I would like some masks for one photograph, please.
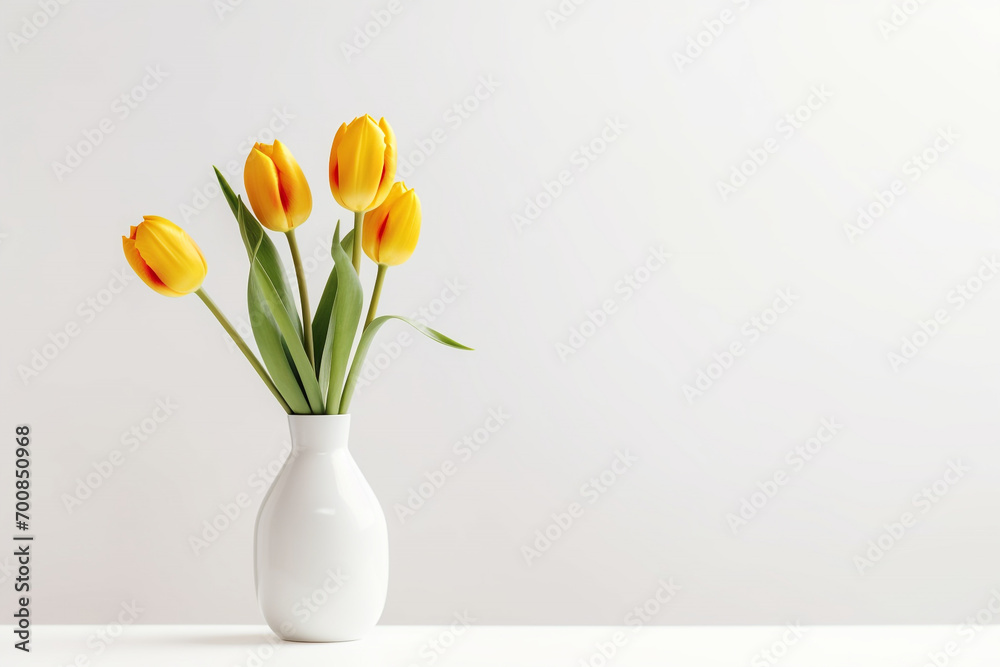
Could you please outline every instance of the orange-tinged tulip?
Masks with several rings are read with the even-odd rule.
[[[201,251],[191,237],[181,228],[167,219],[156,216],[144,216],[143,222],[130,228],[130,235],[123,238],[124,253],[130,266],[145,283],[160,294],[175,297],[186,295],[199,289],[207,273],[207,264]]]
[[[418,241],[421,222],[421,208],[419,199],[413,189],[407,189],[404,182],[396,182],[381,205],[365,215],[362,233],[362,245],[365,252],[373,261],[381,265],[394,266],[405,262],[413,253]]]
[[[384,117],[377,122],[370,116],[366,115],[355,119],[349,124],[342,124],[335,136],[331,150],[329,170],[331,190],[336,201],[344,208],[359,213],[368,211],[378,206],[386,199],[395,177],[397,149],[394,133]]]
[[[312,200],[310,188],[298,163],[284,144],[276,140],[271,144],[255,143],[246,161],[244,172],[244,182],[247,195],[254,213],[263,226],[273,231],[288,232],[307,220],[312,210]]]

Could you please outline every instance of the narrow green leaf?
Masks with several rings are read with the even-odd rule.
[[[274,383],[294,414],[310,413],[310,406],[306,399],[277,325],[271,315],[258,282],[251,273],[248,282],[247,298],[251,327],[262,360]]]
[[[314,359],[322,359],[326,336],[330,328],[334,300],[336,295],[337,281],[337,272],[332,268],[325,287],[318,304],[312,324],[314,347]],[[346,253],[353,242],[353,231],[351,229],[340,243]],[[320,385],[325,389],[328,385],[328,374],[326,378],[319,375]],[[321,372],[322,364],[317,366],[317,370]],[[339,239],[335,237],[332,243],[337,243]]]
[[[273,320],[282,339],[284,349],[290,354],[292,365],[287,369],[296,371],[310,408],[307,412],[321,413],[323,408],[322,395],[311,364],[305,351],[301,338],[296,332],[292,322],[282,304],[276,288],[259,261],[258,252],[262,244],[260,237],[250,257],[251,268],[250,277],[252,285],[249,291],[252,295],[256,289],[263,299],[268,313]],[[271,341],[267,341],[272,353],[276,356]]]
[[[353,267],[351,259],[339,241],[339,224],[338,222],[332,247],[332,253],[334,261],[334,271],[337,275],[337,289],[330,318],[330,328],[324,344],[323,357],[321,364],[321,375],[327,375],[323,368],[328,365],[328,390],[326,398],[326,414],[336,414],[339,409],[347,366],[360,320],[363,303],[363,292],[360,280]]]
[[[239,224],[248,257],[256,255],[260,264],[274,286],[284,309],[292,323],[298,336],[302,339],[302,324],[297,308],[297,298],[288,281],[277,249],[259,222],[240,197],[236,195],[220,171],[215,167],[215,172],[221,188],[230,207]]]
[[[350,404],[357,381],[366,356],[376,334],[383,324],[393,319],[403,321],[421,333],[435,341],[453,348],[471,351],[473,348],[468,347],[435,330],[424,326],[405,317],[388,315],[375,318],[363,332],[344,389],[340,406],[340,414],[346,414]]]

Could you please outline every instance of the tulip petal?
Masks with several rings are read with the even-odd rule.
[[[142,224],[138,226],[136,233],[135,248],[143,261],[162,283],[175,292],[185,294],[195,291],[201,285],[207,272],[207,264],[200,250],[191,238],[184,230],[168,220],[154,216],[145,216]]]
[[[377,263],[381,262],[381,254],[380,247],[390,211],[395,201],[407,191],[405,183],[397,182],[392,187],[382,204],[366,214],[362,233],[362,246],[367,256]]]
[[[135,247],[135,239],[122,236],[124,253],[129,264],[142,281],[157,292],[166,296],[175,297],[183,296],[182,293],[176,292],[165,285],[156,275],[144,261]],[[131,227],[133,237],[136,227]]]
[[[385,135],[370,116],[356,118],[348,128],[337,149],[337,165],[341,199],[347,209],[357,212],[362,212],[371,209],[381,182],[384,164],[385,150]]]
[[[394,183],[396,169],[397,153],[395,136],[391,127],[384,117],[379,120],[379,127],[383,131],[384,137],[385,149],[383,159],[383,168],[379,187],[376,193],[372,206],[377,207],[386,199]]]
[[[247,159],[244,170],[244,184],[253,212],[262,225],[273,231],[284,232],[290,230],[281,194],[278,170],[273,160],[257,148],[253,148]]]
[[[391,266],[402,264],[413,254],[419,237],[421,222],[421,206],[415,192],[411,189],[394,200],[379,243],[379,263]]]
[[[347,130],[347,123],[342,123],[335,135],[331,149],[329,168],[329,178],[332,193],[339,206],[347,208],[340,194],[340,183],[339,166],[338,149]]]
[[[272,157],[272,145],[256,142],[253,147],[258,150],[268,157]]]
[[[278,181],[281,199],[290,228],[294,228],[307,220],[312,211],[312,199],[311,192],[303,172],[300,166],[285,145],[276,140],[273,145],[270,155],[278,174]]]
[[[385,225],[388,219],[389,212],[388,208],[383,205],[367,213],[365,216],[362,229],[362,247],[367,256],[376,263],[380,263],[379,256],[379,245],[384,232]]]

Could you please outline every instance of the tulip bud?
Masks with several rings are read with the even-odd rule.
[[[288,232],[307,220],[311,212],[312,206],[311,192],[302,170],[293,156],[281,142],[276,140],[272,145],[256,143],[248,156],[244,171],[244,183],[248,198],[255,215],[264,227],[277,232]]]
[[[143,222],[130,228],[130,235],[123,238],[123,247],[127,261],[140,278],[150,287],[161,294],[174,297],[186,295],[199,289],[207,273],[207,266],[204,256],[192,238],[181,228],[165,218],[154,216],[144,216]]]
[[[385,200],[394,181],[396,166],[396,141],[392,129],[383,117],[377,124],[370,115],[355,118],[350,124],[342,124],[335,136],[331,151],[329,170],[331,190],[335,199],[342,207],[357,213],[368,211],[378,206]]]
[[[364,217],[362,239],[363,248],[368,257],[380,265],[393,266],[405,262],[413,253],[418,241],[421,222],[421,208],[419,199],[413,189],[407,189],[404,182],[396,182],[381,205],[367,213]]]

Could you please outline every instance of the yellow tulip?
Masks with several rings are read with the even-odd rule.
[[[248,156],[244,171],[244,182],[248,198],[255,215],[264,227],[277,232],[288,232],[307,220],[312,210],[312,200],[310,188],[298,163],[284,144],[276,140],[272,145],[256,143]]]
[[[175,297],[186,295],[199,289],[207,273],[207,264],[203,255],[193,239],[181,228],[165,218],[154,216],[144,216],[143,222],[130,228],[130,235],[123,238],[123,247],[128,263],[145,283],[160,294]]]
[[[394,133],[384,117],[377,124],[371,116],[366,115],[355,119],[349,124],[342,124],[335,136],[331,150],[329,169],[331,191],[336,201],[343,207],[356,213],[362,213],[377,207],[386,199],[395,177],[397,149]]]
[[[362,245],[366,254],[379,265],[394,266],[405,262],[414,252],[419,237],[421,221],[421,208],[419,199],[413,189],[407,189],[404,182],[396,182],[381,205],[367,213],[364,218],[362,238]]]

